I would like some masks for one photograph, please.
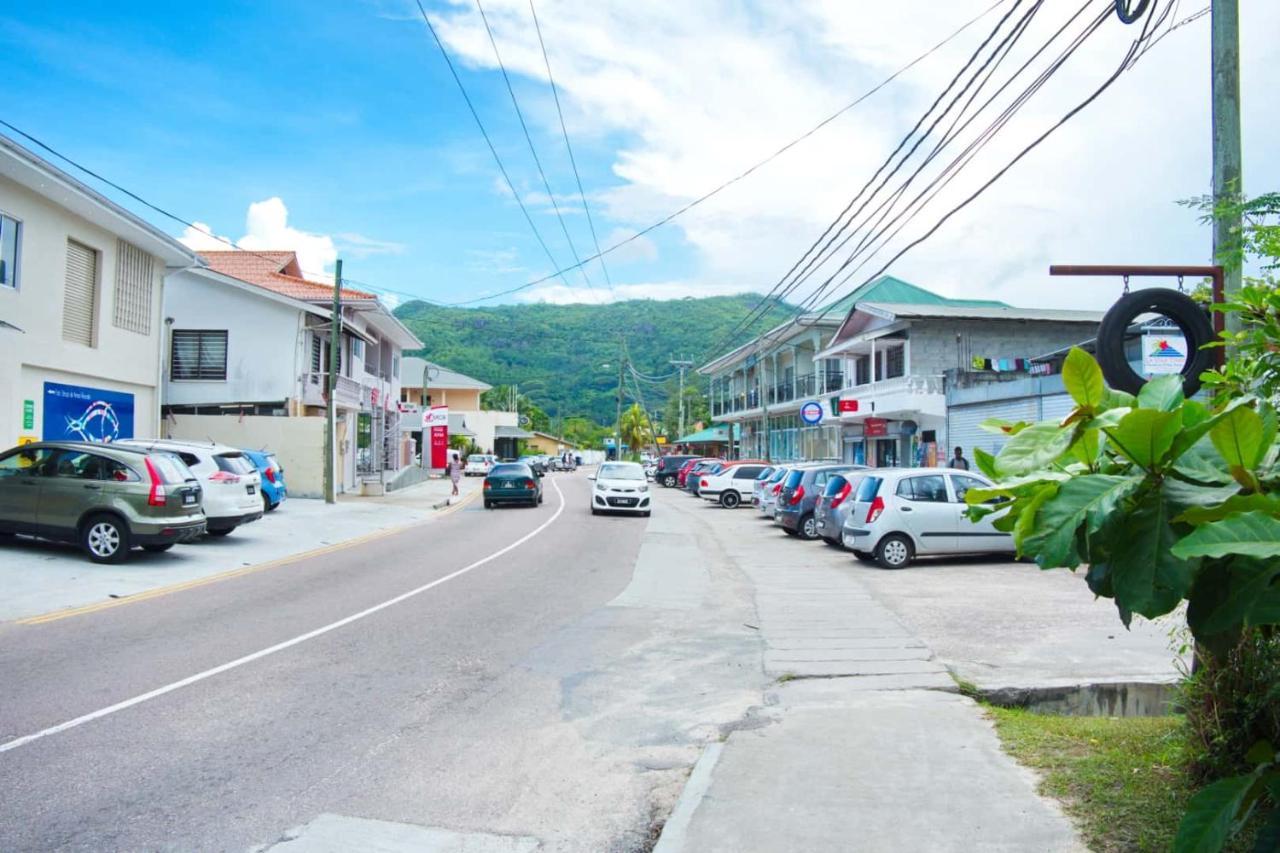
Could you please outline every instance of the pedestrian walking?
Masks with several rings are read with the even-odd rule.
[[[459,496],[459,484],[463,474],[463,467],[459,455],[455,452],[451,454],[447,467],[447,472],[452,484],[452,496]]]
[[[954,469],[964,470],[966,471],[970,469],[969,461],[964,458],[962,447],[956,446],[954,449],[954,455],[950,463],[950,467]]]

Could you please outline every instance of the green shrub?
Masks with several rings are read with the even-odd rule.
[[[1253,765],[1245,756],[1261,740],[1280,746],[1280,634],[1269,628],[1258,628],[1247,632],[1241,641],[1222,661],[1202,652],[1200,667],[1182,685],[1181,700],[1186,713],[1188,740],[1187,753],[1191,770],[1203,783],[1250,771]]]

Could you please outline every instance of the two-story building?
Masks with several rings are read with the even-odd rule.
[[[735,431],[731,446],[735,455],[783,461],[830,459],[879,466],[934,464],[945,457],[947,416],[946,373],[982,358],[1008,370],[1026,369],[1031,356],[1092,336],[1102,315],[1092,312],[1021,309],[993,300],[948,298],[891,276],[881,276],[831,305],[795,317],[699,369],[710,378],[710,401],[713,417]]]
[[[465,436],[483,453],[500,453],[503,448],[500,439],[510,439],[513,433],[524,433],[518,428],[518,413],[484,409],[480,398],[492,385],[430,361],[415,357],[406,357],[402,366],[401,407],[403,414],[402,429],[412,433],[417,447],[421,446],[421,411],[432,406],[447,406],[449,411],[449,436]]]
[[[166,292],[165,311],[168,334],[164,406],[166,435],[181,438],[210,438],[241,447],[265,447],[275,451],[288,472],[292,494],[320,495],[323,481],[323,437],[329,367],[333,285],[304,279],[294,252],[231,251],[200,251],[204,265],[172,275]],[[338,371],[335,377],[336,441],[333,460],[339,491],[373,490],[412,461],[413,451],[400,429],[401,351],[423,345],[372,293],[343,287]]]
[[[132,437],[154,437],[159,433],[163,331],[162,299],[166,274],[197,263],[194,252],[10,139],[0,136],[0,447],[42,439],[110,440]]]

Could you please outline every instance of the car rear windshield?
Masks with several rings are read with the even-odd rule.
[[[867,476],[862,482],[858,490],[856,498],[857,502],[870,502],[875,498],[882,482],[882,477]]]
[[[803,480],[804,472],[802,469],[797,469],[790,472],[784,484],[784,488],[793,489],[799,486]]]
[[[635,465],[606,464],[601,467],[597,476],[601,479],[634,480],[645,480],[645,475],[643,469]]]
[[[190,470],[177,455],[167,453],[151,453],[148,457],[163,482],[167,484],[176,484],[195,479]]]
[[[756,478],[758,481],[767,481],[775,474],[775,468],[767,467],[760,471]]]
[[[844,476],[836,474],[830,477],[823,492],[823,496],[828,497],[834,497],[848,482]]]
[[[256,469],[244,455],[239,453],[226,453],[213,456],[215,463],[220,470],[230,473],[241,474],[252,474]]]
[[[784,468],[779,468],[771,475],[768,481],[771,484],[777,483],[785,478],[788,473],[788,469]]]
[[[505,476],[531,476],[531,471],[526,465],[518,464],[500,464],[495,466],[491,469],[490,476],[498,477]]]
[[[477,463],[483,463],[487,461],[488,457],[484,455],[478,454],[473,454],[468,457],[467,461]]]

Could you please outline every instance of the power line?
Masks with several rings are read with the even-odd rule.
[[[613,289],[613,284],[603,257],[593,219],[573,152],[556,85],[549,61],[548,53],[533,0],[529,0],[530,9],[547,73],[550,87],[570,164],[572,168],[580,198],[584,209],[593,243],[599,263],[612,297],[616,298]]]
[[[554,267],[559,266],[532,218],[504,165],[454,65],[427,14],[421,0],[415,0],[422,18],[439,49],[459,90],[491,153],[507,186],[539,243]],[[559,277],[569,286],[563,274],[574,267],[570,267],[551,275],[544,280]]]
[[[970,19],[952,33],[872,87],[766,157],[664,217],[607,247],[596,255],[583,259],[582,265],[611,253],[661,227],[744,179],[813,135],[884,88],[903,74],[954,40],[976,23],[1009,0],[998,0],[976,16]],[[567,267],[517,286],[481,297],[448,304],[456,306],[468,305],[516,293],[546,282],[571,271],[575,267]]]
[[[542,165],[514,90],[486,14],[480,0],[475,0],[482,21],[524,136],[547,195],[568,244],[577,267],[589,289],[594,289],[580,258]]]

